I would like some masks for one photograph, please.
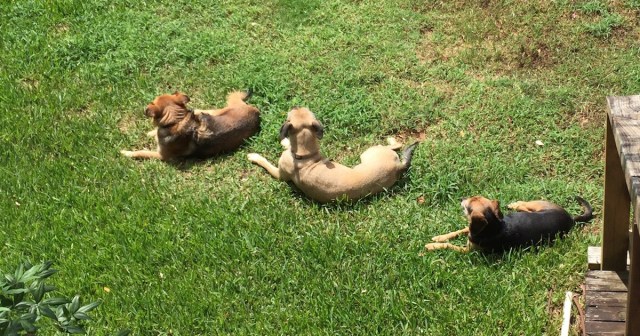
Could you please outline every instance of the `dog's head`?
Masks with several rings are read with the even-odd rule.
[[[323,135],[324,129],[320,122],[315,117],[313,113],[309,109],[301,107],[295,107],[289,112],[286,120],[280,130],[280,140],[287,138],[294,138],[301,134],[303,136],[310,135],[318,139],[322,139]]]
[[[468,219],[470,232],[476,234],[482,231],[490,224],[498,222],[503,216],[500,210],[499,203],[497,200],[490,200],[481,196],[476,196],[464,199],[460,202],[464,212]]]
[[[176,92],[172,94],[166,94],[158,96],[145,108],[144,112],[147,117],[153,118],[155,124],[160,126],[165,125],[179,121],[188,111],[185,105],[191,100],[188,96],[180,92]]]

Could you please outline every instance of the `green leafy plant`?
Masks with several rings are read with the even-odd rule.
[[[75,296],[70,300],[63,297],[48,297],[47,293],[54,291],[55,287],[45,283],[48,278],[58,271],[51,268],[52,262],[48,261],[37,265],[32,265],[28,262],[21,263],[13,274],[1,272],[0,285],[0,335],[16,335],[24,333],[31,335],[35,334],[38,328],[36,324],[43,317],[51,319],[60,331],[73,334],[80,334],[85,332],[81,322],[91,319],[87,313],[97,307],[101,303],[95,302],[81,306],[79,294]]]

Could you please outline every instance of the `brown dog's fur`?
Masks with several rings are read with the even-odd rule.
[[[371,194],[374,194],[392,186],[401,176],[409,166],[414,145],[405,150],[404,160],[400,160],[396,150],[402,146],[394,140],[389,138],[389,146],[375,146],[368,149],[360,156],[361,164],[350,168],[324,158],[320,153],[319,139],[323,137],[323,127],[316,119],[312,112],[305,108],[295,108],[288,113],[288,117],[281,129],[280,136],[285,148],[276,167],[259,154],[254,153],[248,154],[248,159],[266,169],[273,177],[285,181],[291,181],[309,197],[321,203],[343,198],[350,200],[356,200]]]
[[[185,107],[191,98],[181,93],[167,94],[158,96],[145,108],[145,115],[152,118],[156,129],[148,134],[155,137],[158,147],[156,151],[144,150],[120,152],[127,157],[144,159],[151,158],[166,160],[191,157],[198,158],[206,158],[234,150],[243,144],[245,140],[257,132],[259,128],[259,110],[253,106],[245,103],[248,95],[246,92],[236,91],[229,94],[227,98],[227,107],[215,110],[192,110]]]

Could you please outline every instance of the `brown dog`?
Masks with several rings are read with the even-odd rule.
[[[149,136],[155,136],[158,147],[156,151],[145,150],[131,151],[120,151],[123,155],[133,158],[152,158],[166,160],[189,157],[198,158],[206,158],[234,150],[243,144],[245,140],[257,132],[259,128],[259,110],[253,106],[244,103],[250,94],[246,92],[237,91],[229,94],[226,107],[215,110],[193,110],[185,107],[191,98],[181,93],[167,94],[158,96],[145,108],[145,115],[153,119],[153,124],[157,127],[155,131],[150,132]]]
[[[285,150],[282,154],[276,167],[259,154],[254,153],[248,154],[248,159],[264,168],[274,177],[283,181],[291,181],[309,197],[321,203],[343,198],[350,200],[356,200],[371,194],[374,194],[392,186],[409,167],[416,143],[406,148],[401,161],[396,151],[402,146],[390,137],[388,146],[375,146],[368,149],[360,156],[362,163],[352,168],[346,167],[323,157],[320,153],[319,139],[323,137],[323,127],[316,119],[312,112],[305,108],[295,108],[288,113],[288,117],[281,129],[280,134]]]
[[[479,195],[462,200],[461,205],[469,223],[468,227],[448,234],[437,236],[431,239],[436,242],[425,245],[426,249],[430,251],[440,249],[451,249],[461,252],[466,252],[477,249],[488,252],[500,252],[512,248],[525,247],[553,241],[559,235],[565,235],[578,222],[588,222],[593,218],[592,209],[589,203],[581,197],[575,197],[584,210],[582,214],[573,217],[563,208],[553,203],[541,200],[524,202],[520,201],[509,204],[508,208],[516,211],[505,216],[501,213],[498,201],[485,198]],[[456,246],[445,242],[462,234],[468,234],[468,244],[464,247]]]

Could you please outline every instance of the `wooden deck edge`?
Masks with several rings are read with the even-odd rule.
[[[588,257],[588,269],[591,270],[600,270],[601,266],[601,247],[599,246],[589,246],[587,251]],[[630,263],[630,261],[628,251],[627,254],[627,267]]]

